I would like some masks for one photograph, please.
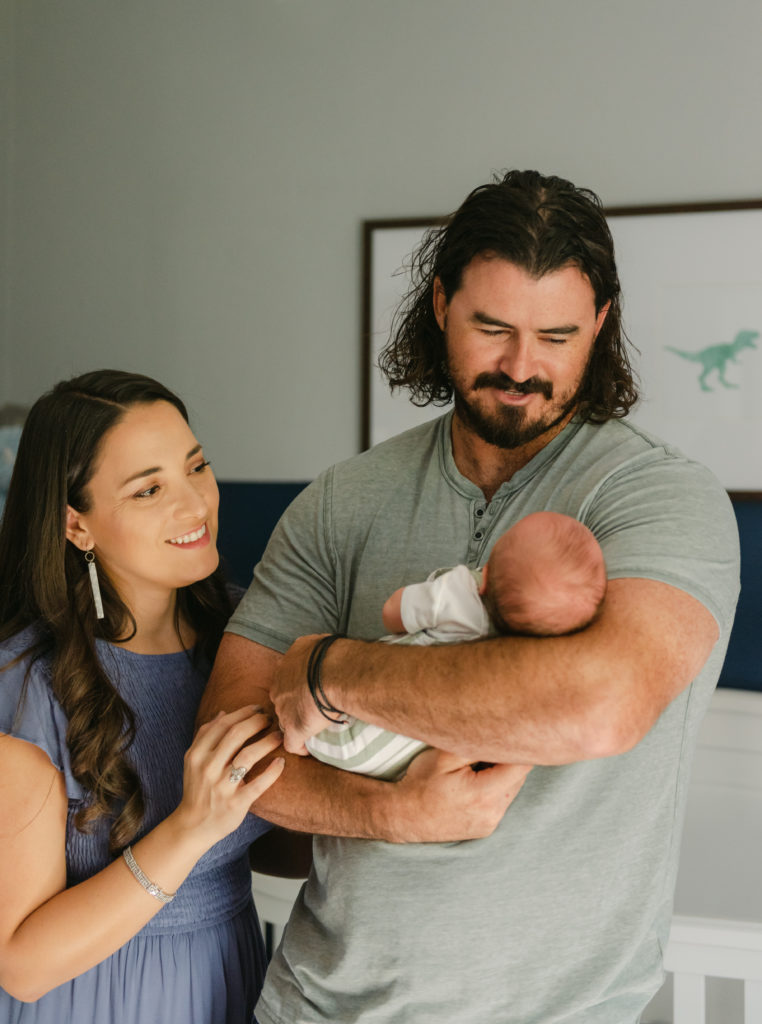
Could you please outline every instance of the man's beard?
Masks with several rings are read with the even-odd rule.
[[[454,379],[452,381],[455,411],[460,421],[483,441],[502,449],[514,449],[524,446],[560,424],[573,410],[579,402],[581,384],[563,403],[560,409],[551,409],[547,415],[528,423],[527,410],[523,407],[499,406],[495,409],[487,411],[466,397]],[[487,388],[508,389],[522,394],[539,393],[548,401],[552,400],[553,390],[552,382],[538,378],[532,378],[520,383],[514,381],[506,374],[485,372],[478,375],[473,384],[472,390]]]

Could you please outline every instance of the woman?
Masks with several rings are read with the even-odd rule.
[[[271,724],[255,707],[220,715],[193,738],[194,715],[232,604],[217,569],[217,486],[179,398],[150,378],[107,369],[60,383],[32,407],[23,432],[0,531],[0,1009],[3,1022],[188,1022],[250,1022],[264,970],[262,941],[251,899],[247,847],[268,826],[246,810],[280,774],[284,762],[278,758],[249,783],[245,772],[280,743],[277,731],[248,743]]]

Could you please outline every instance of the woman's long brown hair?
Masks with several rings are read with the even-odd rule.
[[[139,778],[126,755],[137,728],[134,714],[104,670],[96,653],[96,637],[112,642],[127,640],[135,631],[135,621],[103,570],[99,571],[105,618],[96,619],[84,555],[66,539],[66,507],[85,513],[89,508],[88,487],[103,439],[132,406],[167,401],[188,421],[186,407],[176,395],[150,377],[114,370],[100,370],[62,382],[34,403],[24,425],[0,528],[0,643],[34,624],[30,647],[22,655],[31,665],[42,656],[50,663],[50,686],[68,718],[67,742],[73,774],[90,795],[74,819],[79,831],[89,831],[95,821],[105,816],[111,819],[109,842],[112,853],[118,852],[138,834],[144,817],[144,800]],[[212,660],[233,606],[219,569],[211,577],[178,590],[176,626],[185,621],[196,633],[195,656]]]

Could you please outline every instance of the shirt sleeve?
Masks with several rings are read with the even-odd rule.
[[[284,653],[298,636],[313,633],[344,632],[338,592],[342,577],[340,564],[332,544],[330,516],[333,470],[327,470],[295,498],[281,518],[269,541],[262,559],[255,569],[253,580],[227,626],[227,630]]]
[[[728,495],[710,471],[685,457],[656,461],[644,456],[642,463],[610,477],[592,498],[582,520],[591,528],[603,549],[609,579],[640,577],[667,583],[684,591],[699,600],[713,615],[723,633],[729,634],[740,587],[740,553],[737,525]]]
[[[435,630],[445,636],[474,638],[485,634],[489,627],[489,620],[478,590],[477,583],[471,571],[465,565],[460,565],[444,573],[426,581],[409,585],[402,590],[401,615],[405,630],[409,633],[425,630]]]
[[[72,773],[66,738],[68,719],[50,688],[44,663],[39,659],[30,666],[28,660],[24,658],[0,672],[0,731],[33,744],[44,751],[56,769],[64,774],[67,797],[71,800],[82,800],[86,792]]]

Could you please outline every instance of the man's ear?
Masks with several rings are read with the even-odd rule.
[[[434,277],[433,288],[433,306],[435,317],[440,328],[444,332],[446,326],[447,314],[447,300],[444,287],[439,277]]]
[[[84,525],[82,515],[67,504],[66,525],[66,537],[70,541],[78,548],[83,551],[86,551],[93,547],[93,541],[90,533],[86,526]]]
[[[595,332],[594,336],[596,339],[605,321],[605,319],[609,311],[611,303],[607,302],[601,309],[596,318]]]

